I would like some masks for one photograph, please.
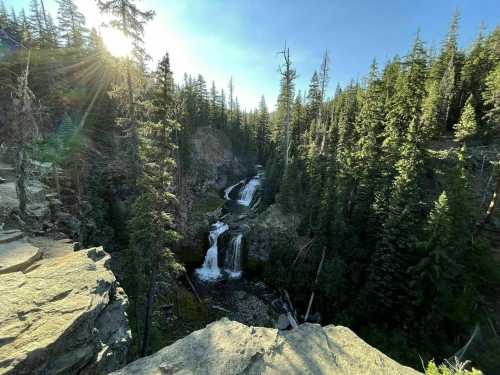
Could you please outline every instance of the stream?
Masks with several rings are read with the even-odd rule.
[[[209,229],[209,246],[202,265],[194,271],[196,287],[213,311],[219,315],[251,325],[277,327],[281,329],[297,326],[292,309],[282,294],[261,281],[244,278],[244,270],[242,266],[244,234],[240,227],[224,222],[225,215],[221,214],[218,219]],[[245,212],[254,212],[259,206],[261,200],[258,193],[263,183],[263,174],[261,166],[256,166],[257,174],[251,177],[237,182],[224,189],[223,194],[226,203],[225,208],[231,214]]]
[[[233,278],[240,278],[242,275],[242,257],[241,250],[243,237],[243,233],[237,231],[231,232],[231,238],[225,253],[225,259],[219,263],[219,246],[218,242],[219,236],[229,230],[229,226],[225,223],[221,219],[212,225],[209,234],[209,238],[210,246],[206,254],[203,265],[195,271],[196,276],[200,279],[207,282],[219,280],[224,277]],[[230,193],[237,187],[241,187],[238,193],[238,199],[236,199],[237,204],[247,208],[253,210],[258,202],[254,202],[256,193],[261,185],[262,172],[259,171],[256,175],[249,179],[249,181],[242,180],[228,187],[224,191],[224,197],[226,201],[231,201]],[[222,271],[219,266],[220,263],[224,265]]]

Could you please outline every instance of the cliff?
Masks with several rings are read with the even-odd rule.
[[[313,324],[305,324],[294,330],[281,332],[272,328],[250,327],[224,318],[209,325],[204,329],[197,331],[152,355],[138,360],[113,374],[117,375],[148,374],[208,374],[212,375],[223,374],[321,374],[352,375],[375,374],[408,375],[419,374],[415,370],[401,365],[370,346],[345,327],[331,325],[324,327]]]

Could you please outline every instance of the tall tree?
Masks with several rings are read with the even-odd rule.
[[[144,44],[143,39],[144,27],[147,22],[153,19],[154,15],[154,10],[143,11],[139,9],[134,0],[97,0],[98,7],[102,13],[111,15],[113,19],[110,23],[111,26],[121,31],[124,35],[132,41],[134,48],[134,55],[137,62],[141,63],[145,55]],[[132,80],[131,65],[130,58],[127,57],[126,64],[126,76],[128,99],[128,119],[127,130],[130,135],[131,145],[132,179],[136,179],[140,170],[138,153],[139,141],[136,119],[134,93]]]
[[[87,31],[85,25],[85,17],[78,9],[74,1],[75,0],[58,0],[59,7],[58,10],[58,22],[60,35],[67,47],[78,49],[81,49],[84,43],[85,35]]]
[[[280,103],[280,106],[283,106],[284,114],[284,130],[283,149],[284,171],[284,175],[286,175],[288,169],[290,153],[290,139],[291,131],[290,127],[291,111],[291,107],[294,96],[294,87],[295,89],[294,81],[296,77],[296,71],[292,67],[292,61],[291,61],[289,48],[286,48],[286,43],[284,48],[280,53],[283,58],[283,62],[280,68],[281,78],[281,90],[279,99]]]

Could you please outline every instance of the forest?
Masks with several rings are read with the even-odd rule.
[[[480,28],[472,45],[459,49],[460,15],[455,12],[438,48],[430,49],[417,31],[404,56],[394,56],[383,64],[374,60],[364,76],[330,93],[327,89],[335,67],[328,52],[318,58],[318,67],[306,88],[297,88],[293,46],[278,46],[281,63],[275,77],[280,86],[276,107],[269,109],[263,96],[257,109],[241,110],[232,77],[226,87],[218,87],[201,76],[184,75],[182,82],[174,81],[168,45],[158,47],[166,52],[154,70],[144,44],[144,27],[156,14],[133,0],[97,0],[99,10],[111,18],[107,27],[117,29],[133,42],[132,54],[119,58],[109,53],[98,30],[88,28],[84,17],[73,0],[58,0],[57,15],[46,11],[43,0],[31,0],[29,9],[17,11],[0,2],[0,156],[15,165],[19,210],[5,221],[7,226],[18,226],[37,232],[54,230],[39,223],[29,210],[30,196],[27,182],[36,172],[36,161],[52,166],[47,182],[67,211],[81,223],[72,236],[83,248],[102,245],[107,252],[121,254],[121,281],[130,302],[128,313],[133,339],[132,359],[150,354],[163,343],[155,324],[160,284],[193,271],[183,260],[184,218],[194,166],[192,139],[198,128],[210,127],[227,136],[236,155],[250,165],[263,165],[260,211],[277,204],[285,214],[300,218],[295,232],[274,241],[268,263],[257,265],[246,264],[245,276],[288,292],[302,320],[307,322],[310,309],[321,315],[321,323],[347,326],[370,344],[400,362],[421,370],[421,364],[458,356],[488,374],[500,373],[500,218],[497,205],[500,188],[500,27]],[[298,250],[290,246],[290,238],[301,238]]]

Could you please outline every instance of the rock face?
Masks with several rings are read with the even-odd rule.
[[[253,163],[247,163],[237,156],[233,149],[230,139],[220,130],[207,127],[197,128],[191,139],[190,172],[183,182],[182,189],[176,186],[176,193],[181,202],[177,213],[176,222],[178,226],[177,230],[182,235],[182,239],[179,243],[179,255],[184,263],[189,267],[202,264],[206,251],[208,242],[207,235],[207,229],[210,224],[210,216],[224,204],[223,189],[249,175],[253,167]]]
[[[323,327],[312,324],[305,324],[292,331],[279,332],[275,329],[246,326],[226,319],[208,325],[205,329],[197,331],[152,355],[138,360],[113,374],[118,375],[147,374],[211,374],[296,374],[377,375],[409,375],[418,374],[417,371],[399,364],[367,344],[347,328],[331,326]]]
[[[36,263],[23,272],[14,272],[0,275],[0,374],[104,374],[119,368],[125,364],[130,337],[126,314],[127,298],[123,291],[118,285],[114,276],[105,266],[110,256],[100,248],[95,248],[46,259],[42,262]]]
[[[264,263],[268,261],[271,251],[277,240],[292,246],[297,238],[296,230],[300,220],[299,216],[284,214],[278,204],[273,204],[255,218],[247,222],[252,227],[248,234],[247,240],[248,248],[248,266],[254,267],[255,263]]]

